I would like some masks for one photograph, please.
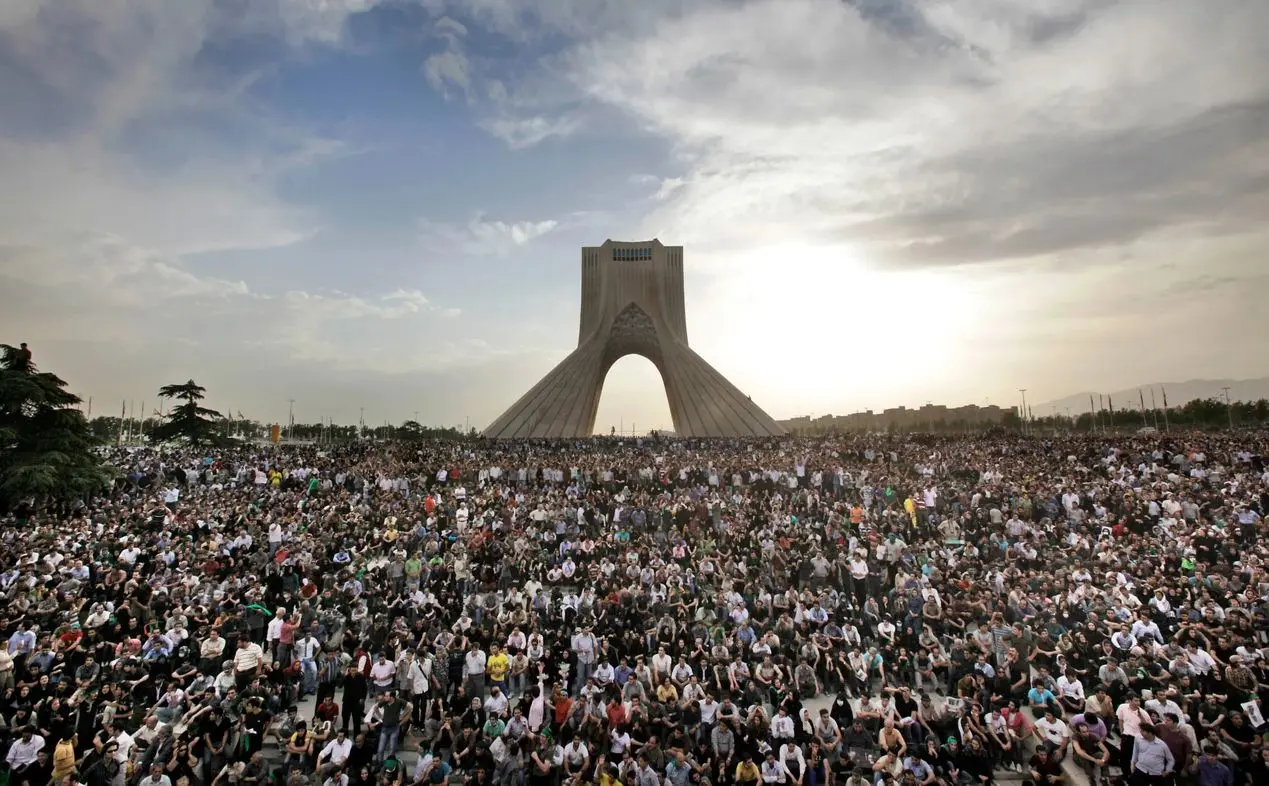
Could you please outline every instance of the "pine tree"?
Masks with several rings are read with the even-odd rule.
[[[99,444],[82,413],[77,408],[82,399],[65,389],[67,383],[54,374],[38,370],[26,345],[17,348],[0,344],[0,508],[10,509],[20,504],[37,505],[81,498],[110,487],[114,474],[93,449]]]
[[[224,440],[218,422],[222,417],[219,412],[201,406],[199,402],[205,398],[206,389],[191,380],[182,384],[167,385],[159,389],[159,397],[179,400],[183,403],[172,408],[166,417],[166,421],[153,429],[148,437],[154,442],[183,441],[192,445],[218,444]]]

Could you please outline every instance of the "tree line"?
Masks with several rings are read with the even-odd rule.
[[[234,419],[204,405],[207,390],[193,380],[161,387],[158,396],[174,404],[165,415],[134,420],[108,416],[88,419],[82,410],[82,398],[68,390],[67,382],[53,373],[39,369],[27,344],[14,347],[0,343],[0,514],[11,511],[27,517],[34,510],[51,504],[71,506],[109,489],[117,474],[106,461],[110,448],[124,441],[212,447],[269,439],[272,426],[240,417]],[[429,428],[411,420],[400,425],[372,429],[354,425],[320,424],[295,424],[286,428],[288,440],[341,442],[370,438],[415,441],[430,439],[463,439],[475,436],[454,428]]]
[[[292,425],[280,425],[282,440],[306,443],[335,444],[360,440],[391,440],[417,441],[437,439],[459,440],[470,436],[453,427],[428,427],[411,419],[398,425],[362,426],[357,424],[319,423],[296,423]],[[127,420],[117,416],[100,416],[90,419],[89,424],[95,436],[103,442],[111,444],[124,440],[152,442],[151,435],[167,422],[167,417],[153,416]],[[217,438],[226,440],[256,442],[270,440],[273,424],[250,419],[239,414],[235,417],[223,416],[211,421],[210,428]]]
[[[1235,401],[1228,404],[1222,399],[1215,397],[1192,400],[1181,406],[1151,409],[1121,409],[1082,413],[1073,420],[1059,416],[1036,419],[1036,427],[1052,427],[1063,424],[1062,428],[1072,428],[1078,431],[1090,432],[1094,430],[1127,431],[1148,427],[1163,430],[1167,427],[1189,429],[1216,430],[1232,427],[1257,427],[1269,425],[1269,398],[1255,401]]]
[[[1213,397],[1193,400],[1184,405],[1146,410],[1144,418],[1141,409],[1103,409],[1096,413],[1086,412],[1076,415],[1054,414],[1023,420],[1016,411],[1006,411],[998,421],[990,422],[955,419],[917,420],[904,424],[891,424],[885,429],[890,433],[976,433],[996,431],[1027,432],[1129,432],[1148,427],[1162,431],[1168,428],[1213,430],[1269,426],[1269,399],[1246,402],[1235,401],[1227,405],[1223,399]],[[797,433],[816,434],[865,430],[839,427],[817,427],[812,425]]]

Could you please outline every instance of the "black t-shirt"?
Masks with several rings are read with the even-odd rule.
[[[228,733],[232,727],[230,720],[222,714],[211,713],[203,716],[203,721],[200,725],[200,739],[205,735],[210,741],[213,746],[221,747],[223,738],[225,746],[229,744]]]
[[[1251,743],[1254,739],[1256,735],[1255,731],[1250,725],[1245,722],[1240,725],[1235,725],[1232,719],[1228,717],[1222,722],[1221,729],[1232,738],[1240,743]]]
[[[1266,762],[1261,756],[1256,756],[1250,764],[1248,773],[1251,779],[1252,786],[1269,786],[1269,762]]]
[[[1074,744],[1079,751],[1089,756],[1096,757],[1102,755],[1102,751],[1099,747],[1097,738],[1091,736],[1083,737],[1076,735],[1073,739]]]
[[[1041,756],[1037,754],[1032,757],[1030,761],[1030,768],[1036,772],[1042,780],[1048,776],[1060,776],[1062,772],[1061,764],[1055,760],[1053,756]]]
[[[918,702],[912,696],[906,696],[902,693],[896,693],[893,700],[896,711],[903,718],[911,717],[912,713],[919,708]]]

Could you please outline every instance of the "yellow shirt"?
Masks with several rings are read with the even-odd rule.
[[[915,524],[917,519],[916,512],[916,502],[911,498],[907,498],[904,502],[904,508],[913,523]]]
[[[505,679],[510,663],[508,656],[503,653],[499,653],[488,658],[486,665],[487,672],[491,680],[498,681]]]
[[[737,764],[734,775],[737,782],[754,782],[760,780],[760,770],[756,764],[744,761],[742,761]]]
[[[74,747],[69,740],[62,740],[57,743],[53,753],[53,768],[52,775],[54,779],[59,779],[75,771],[76,756]]]

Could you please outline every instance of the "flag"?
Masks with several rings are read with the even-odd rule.
[[[1142,412],[1145,412],[1144,401],[1144,397],[1143,393],[1141,389],[1139,389],[1139,398]]]
[[[1162,398],[1165,411],[1168,407],[1166,395],[1166,388],[1161,386]]]
[[[1109,412],[1112,418],[1114,414],[1113,403],[1113,396],[1107,395],[1107,399],[1109,403]]]
[[[1092,394],[1090,394],[1090,410],[1094,415],[1097,411]]]

